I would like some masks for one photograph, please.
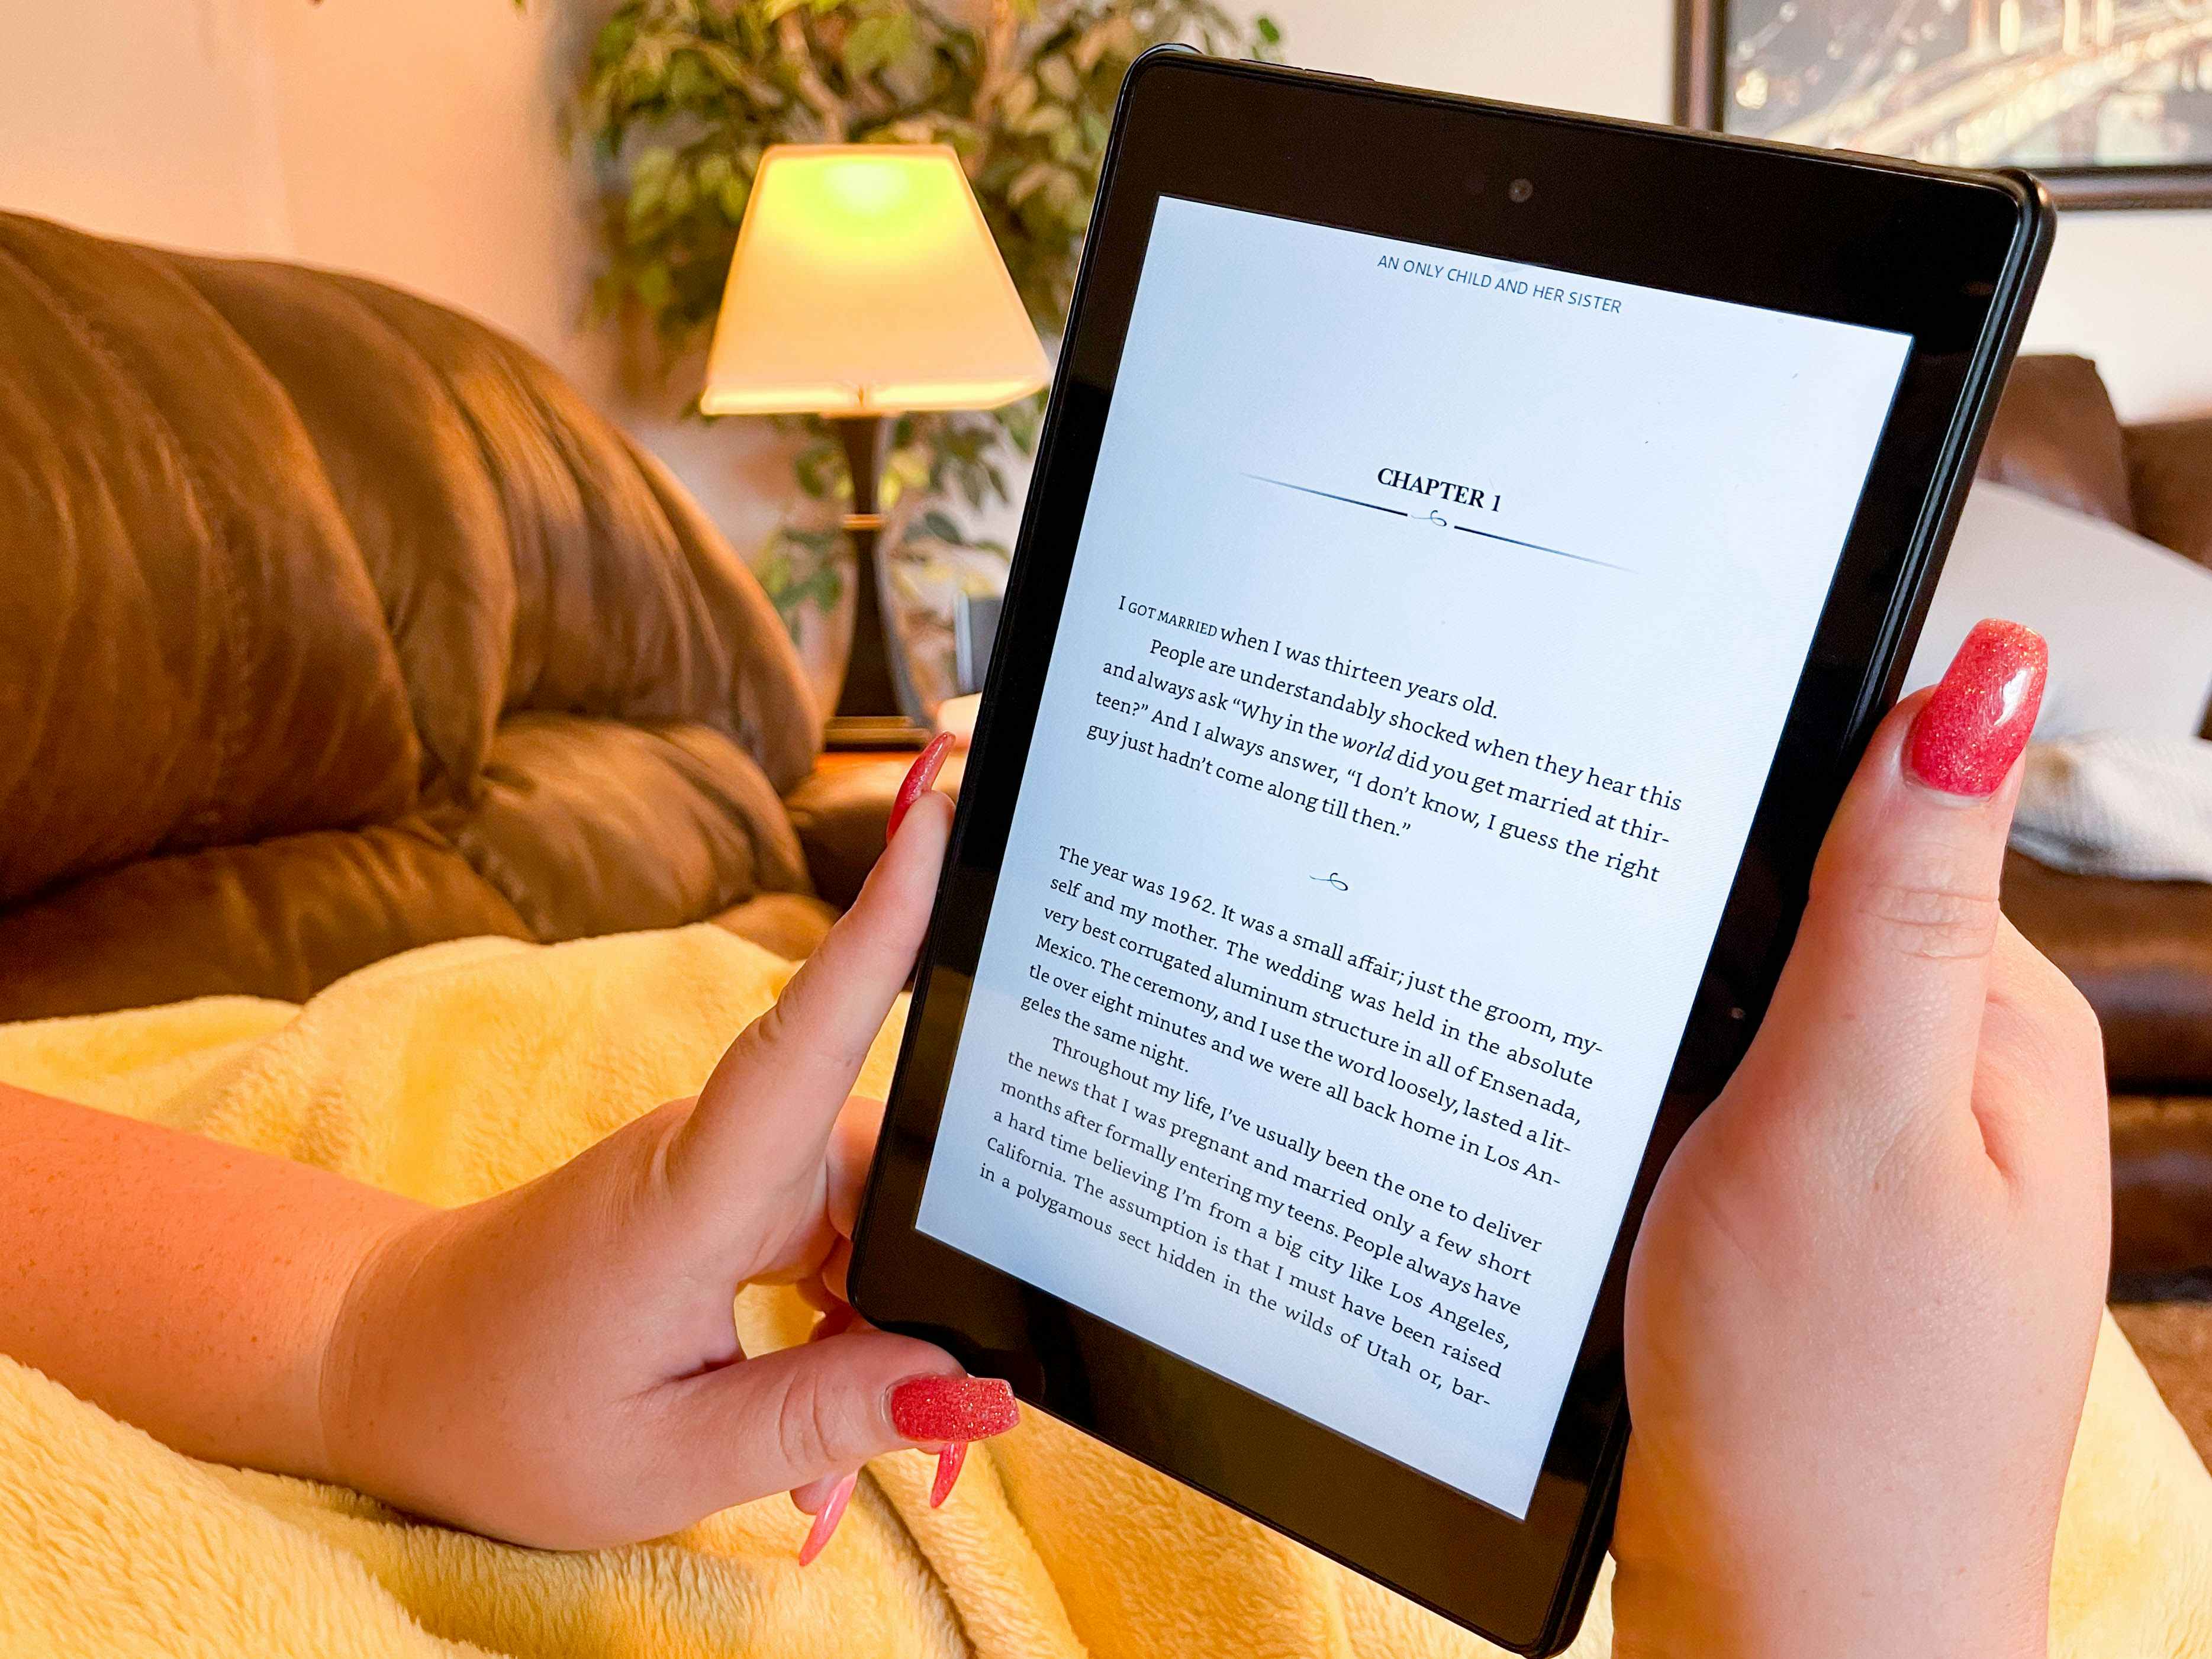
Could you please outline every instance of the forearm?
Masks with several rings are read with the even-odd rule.
[[[346,1292],[362,1267],[390,1237],[422,1216],[426,1206],[301,1165],[0,1085],[0,1349],[180,1450],[210,1460],[314,1476],[330,1474],[321,1408],[325,1368]]]

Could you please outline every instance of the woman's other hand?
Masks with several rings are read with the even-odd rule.
[[[1940,687],[1905,702],[1880,728],[1828,833],[1794,950],[1761,1030],[1730,1085],[1683,1140],[1660,1181],[1634,1255],[1627,1300],[1627,1380],[1633,1425],[1614,1547],[1617,1652],[1625,1656],[2044,1656],[2051,1547],[2105,1293],[2109,1231],[2106,1107],[2099,1029],[2081,997],[1999,914],[2000,865],[2044,677],[2043,641],[2014,624],[1984,622],[1969,637]]]

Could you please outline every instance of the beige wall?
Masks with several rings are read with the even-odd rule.
[[[0,203],[111,232],[204,248],[287,255],[376,273],[477,312],[542,350],[669,459],[744,548],[764,536],[793,487],[764,439],[670,419],[673,392],[624,386],[608,334],[582,321],[593,252],[589,179],[557,146],[561,111],[600,0],[108,0],[107,4],[14,7],[0,66]],[[1666,114],[1672,35],[1672,0],[1581,0],[1572,6],[1493,0],[1270,0],[1299,62],[1491,95],[1656,120]],[[2030,339],[2097,356],[2128,415],[2212,408],[2212,214],[2076,216],[2066,222]]]
[[[259,0],[133,0],[112,5],[22,3],[8,7],[0,52],[0,206],[48,215],[98,230],[171,242],[257,252],[283,252],[289,244]]]
[[[2051,262],[2027,334],[2028,349],[2075,349],[2100,361],[2124,416],[2136,419],[2212,411],[2212,212],[2063,216]]]

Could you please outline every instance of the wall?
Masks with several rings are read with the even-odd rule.
[[[559,118],[601,0],[116,0],[101,6],[18,6],[0,68],[0,203],[115,233],[197,247],[295,256],[385,276],[478,313],[543,351],[673,465],[744,548],[757,544],[793,489],[769,441],[673,418],[675,390],[627,382],[609,334],[583,321],[593,252],[590,179],[559,148]],[[1583,0],[1571,7],[1505,0],[1268,0],[1300,62],[1506,98],[1656,120],[1666,116],[1673,40],[1672,0]],[[2037,347],[2081,349],[2100,358],[2125,414],[2138,417],[2212,407],[2212,214],[2098,216],[2067,219],[2030,337]]]
[[[2078,350],[2099,361],[2124,418],[2141,419],[2212,411],[2212,212],[2063,216],[2054,253],[2026,337],[2027,349]]]
[[[113,5],[26,4],[9,8],[0,64],[0,206],[57,216],[95,230],[226,250],[279,253],[290,246],[259,0],[131,0]]]

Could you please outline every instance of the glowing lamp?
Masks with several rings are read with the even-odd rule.
[[[919,712],[902,654],[890,647],[884,623],[887,599],[874,548],[882,521],[876,495],[887,413],[995,407],[1037,391],[1049,377],[1045,356],[953,150],[943,146],[869,145],[778,146],[767,150],[755,175],[713,339],[701,407],[708,414],[819,413],[835,418],[851,465],[854,495],[847,522],[858,558],[854,644],[830,740],[852,744],[914,741]]]

